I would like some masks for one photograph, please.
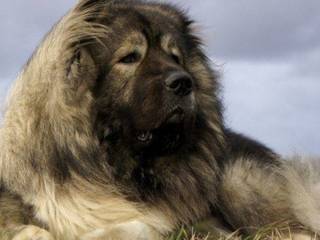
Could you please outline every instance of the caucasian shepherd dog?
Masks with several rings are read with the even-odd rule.
[[[82,0],[57,24],[34,53],[15,83],[9,100],[0,134],[1,143],[0,168],[2,191],[0,203],[1,231],[4,239],[161,239],[182,224],[190,224],[208,217],[215,217],[230,231],[241,228],[243,233],[252,233],[256,228],[276,222],[286,221],[293,226],[301,224],[315,231],[320,231],[320,196],[318,176],[306,165],[284,161],[276,154],[264,146],[232,131],[224,126],[218,79],[201,48],[201,42],[192,30],[192,23],[185,14],[170,5],[138,1]]]

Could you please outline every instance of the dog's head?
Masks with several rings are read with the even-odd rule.
[[[179,146],[191,139],[195,127],[200,127],[206,111],[210,111],[207,102],[215,100],[203,95],[208,93],[213,99],[216,85],[215,77],[206,66],[206,59],[202,53],[198,38],[193,35],[191,28],[192,23],[184,14],[168,5],[148,4],[136,1],[114,1],[104,7],[95,20],[105,26],[109,33],[104,38],[100,38],[101,42],[88,46],[87,50],[98,67],[98,75],[93,90],[94,96],[97,102],[97,125],[100,141],[107,142],[116,138],[136,152],[148,150],[160,154],[175,152]]]
[[[169,156],[173,159],[187,159],[191,152],[201,152],[220,151],[223,134],[220,102],[218,98],[218,85],[215,74],[210,68],[199,40],[192,31],[192,22],[180,11],[169,5],[138,1],[121,0],[117,1],[89,0],[82,0],[52,30],[31,58],[17,83],[6,117],[8,123],[14,119],[20,123],[24,138],[12,134],[13,141],[19,139],[24,152],[30,152],[30,162],[37,167],[48,165],[48,169],[62,179],[69,177],[72,171],[90,178],[100,170],[104,172],[109,168],[102,165],[108,162],[112,164],[130,159],[134,161],[163,159]],[[21,116],[29,116],[26,122]]]

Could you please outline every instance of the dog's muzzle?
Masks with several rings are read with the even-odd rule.
[[[183,97],[189,95],[193,90],[193,85],[194,85],[192,77],[187,73],[182,71],[178,71],[176,72],[170,73],[170,74],[165,80],[165,85],[167,90],[177,96]]]

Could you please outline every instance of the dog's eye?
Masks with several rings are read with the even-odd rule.
[[[133,52],[129,54],[119,60],[119,63],[128,64],[130,64],[138,62],[140,60],[140,56],[139,53],[135,52]]]
[[[180,58],[179,56],[173,53],[171,53],[171,58],[178,64],[180,64],[181,63]]]

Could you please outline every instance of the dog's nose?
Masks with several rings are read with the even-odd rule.
[[[193,81],[190,75],[184,72],[173,72],[175,73],[171,73],[167,79],[165,81],[166,88],[170,91],[172,91],[175,95],[183,97],[184,96],[186,96],[192,92],[193,86]]]

